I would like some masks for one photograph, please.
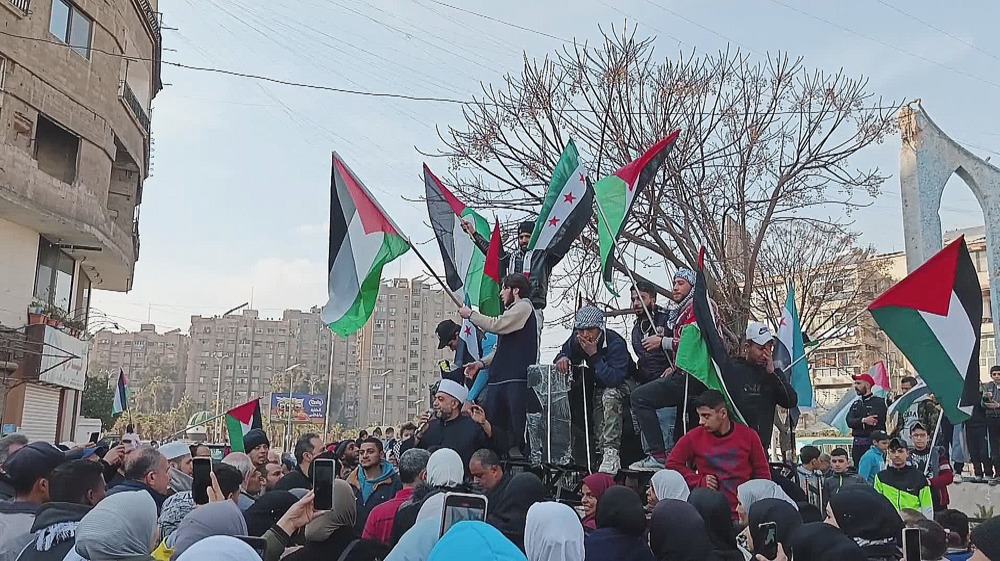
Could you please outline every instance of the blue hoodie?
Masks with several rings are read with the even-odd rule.
[[[866,480],[870,485],[874,485],[876,475],[885,469],[886,459],[886,455],[884,451],[879,450],[876,446],[873,445],[862,457],[858,466],[858,475]]]
[[[365,471],[359,467],[358,472],[358,480],[363,504],[367,502],[377,485],[391,479],[395,476],[395,469],[390,462],[383,460],[381,463],[382,474],[376,478],[371,480],[366,479]]]
[[[456,524],[437,542],[427,561],[453,561],[457,559],[463,559],[467,561],[527,561],[525,555],[509,540],[495,528],[483,522],[475,521],[464,521]]]

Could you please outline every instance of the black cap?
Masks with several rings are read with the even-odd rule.
[[[531,221],[526,221],[519,223],[518,230],[518,234],[527,233],[531,234],[534,230],[535,226],[535,222]]]
[[[52,470],[66,460],[66,453],[49,443],[40,441],[28,444],[7,458],[2,467],[8,476],[11,483],[16,489],[27,489],[39,479],[48,477]]]
[[[972,530],[970,539],[971,543],[989,559],[1000,559],[1000,517],[994,517],[987,520]]]
[[[253,429],[244,435],[243,441],[244,445],[244,450],[248,453],[258,446],[262,444],[270,446],[270,444],[266,434],[262,429]]]
[[[872,432],[870,437],[873,442],[880,441],[889,440],[889,435],[885,432],[881,430],[877,430]]]
[[[892,438],[889,443],[888,448],[891,450],[909,450],[909,447],[906,442],[899,438]]]
[[[438,349],[442,349],[448,346],[449,343],[459,335],[461,328],[457,323],[449,319],[441,322],[436,327],[435,332],[439,340]]]

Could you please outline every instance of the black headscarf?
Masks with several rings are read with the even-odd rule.
[[[596,523],[598,528],[614,528],[627,535],[642,536],[646,529],[646,522],[645,515],[641,500],[634,490],[627,487],[616,485],[608,489],[604,494],[598,504],[596,514]]]
[[[829,505],[833,512],[838,526],[845,535],[855,540],[867,556],[872,557],[882,556],[886,557],[898,554],[898,542],[904,523],[899,514],[887,498],[868,486],[857,485],[846,487],[831,497]]]
[[[687,502],[673,499],[660,500],[653,511],[650,523],[650,547],[658,561],[701,561],[713,558],[712,547],[705,524],[695,507]]]
[[[752,504],[748,513],[748,528],[754,544],[754,554],[759,553],[759,548],[765,543],[767,536],[765,531],[761,528],[761,524],[774,522],[777,542],[786,547],[793,532],[799,528],[802,524],[801,516],[795,506],[782,499],[763,499]]]
[[[737,551],[736,534],[732,518],[730,503],[721,492],[705,488],[697,488],[692,490],[688,498],[688,502],[695,507],[705,523],[707,532],[713,548],[717,552]]]
[[[797,502],[798,510],[804,524],[824,521],[824,516],[821,510],[816,506],[807,502]]]
[[[527,512],[532,505],[546,499],[547,493],[545,486],[535,474],[525,472],[514,476],[501,496],[497,497],[497,503],[495,507],[491,506],[487,522],[496,528],[523,551],[524,547],[523,543]]]
[[[867,559],[863,551],[853,540],[831,525],[820,522],[815,522],[802,525],[793,534],[790,541],[791,553],[796,561],[866,561]],[[787,547],[785,553],[789,553]]]
[[[247,524],[248,536],[261,536],[277,522],[298,499],[291,493],[287,491],[272,491],[266,493],[256,500],[243,514]]]

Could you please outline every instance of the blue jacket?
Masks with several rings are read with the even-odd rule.
[[[575,333],[570,336],[563,346],[555,361],[567,356],[573,366],[584,362],[593,370],[597,385],[603,388],[613,388],[621,385],[633,369],[633,364],[624,338],[616,332],[605,330],[604,334],[598,343],[597,354],[588,357],[578,343]]]
[[[453,561],[463,559],[474,559],[478,561],[527,561],[525,556],[514,544],[495,528],[484,522],[474,521],[462,521],[451,527],[441,538],[434,547],[426,561]]]
[[[873,445],[862,457],[859,463],[858,470],[858,475],[866,480],[869,485],[874,485],[876,475],[885,469],[886,454]]]

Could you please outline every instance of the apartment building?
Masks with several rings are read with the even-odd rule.
[[[89,365],[88,374],[112,380],[123,371],[127,376],[139,402],[131,404],[144,412],[165,411],[175,406],[183,398],[188,364],[190,340],[188,334],[176,329],[163,333],[158,333],[154,324],[142,324],[138,332],[117,332],[102,328],[90,339]]]
[[[139,208],[150,167],[150,112],[152,99],[162,87],[160,76],[161,33],[156,0],[0,0],[3,33],[0,38],[0,262],[4,265],[0,285],[0,418],[33,439],[73,440],[87,366],[87,344],[79,338],[88,321],[91,290],[129,291],[139,250]]]

